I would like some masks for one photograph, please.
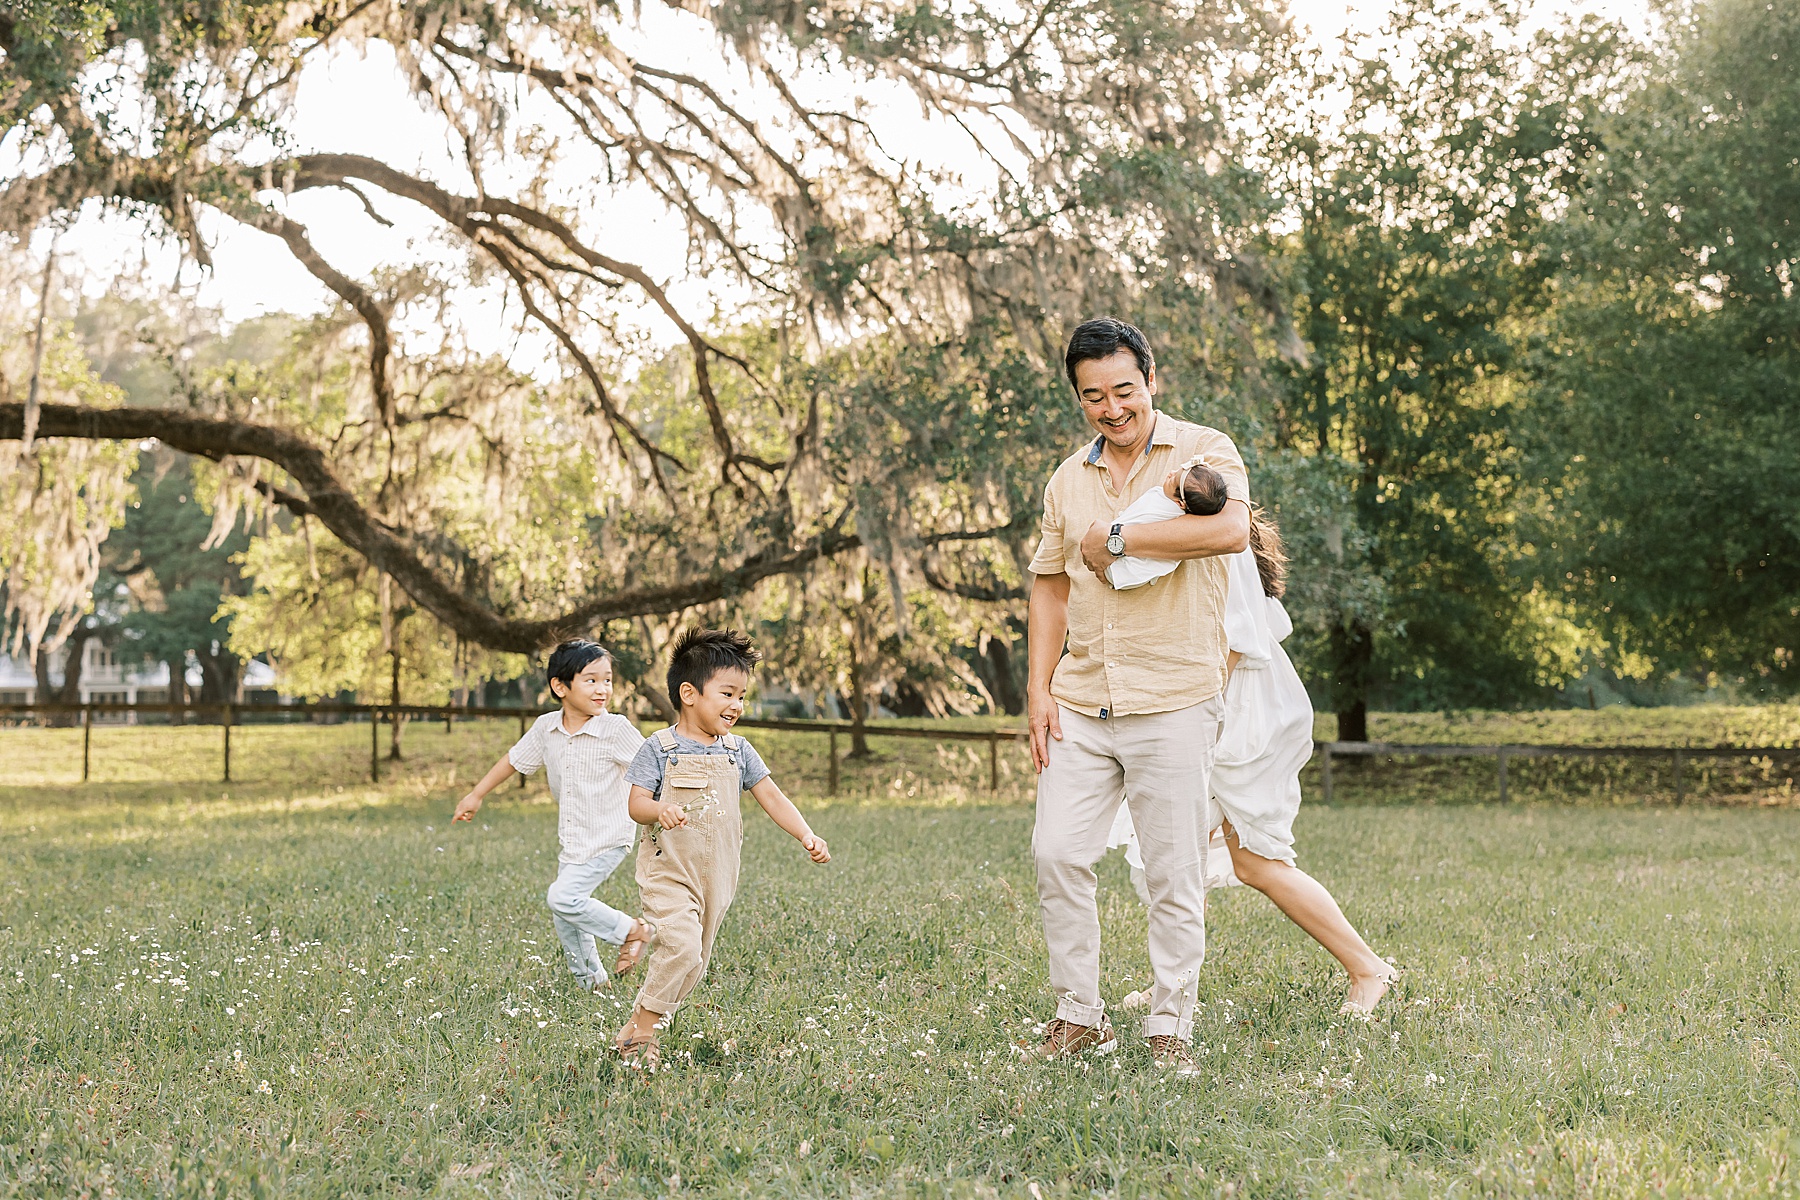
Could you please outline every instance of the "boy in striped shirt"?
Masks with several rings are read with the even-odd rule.
[[[591,640],[577,639],[560,643],[551,654],[547,668],[550,689],[562,703],[559,711],[544,714],[459,803],[453,821],[470,821],[488,793],[515,774],[531,775],[543,767],[559,810],[560,867],[546,897],[570,969],[584,989],[597,989],[609,979],[598,957],[596,938],[622,947],[614,972],[625,972],[642,956],[652,936],[651,925],[594,899],[592,894],[624,861],[636,838],[637,828],[627,810],[624,772],[645,740],[627,718],[607,711],[613,689],[613,664],[608,650]]]

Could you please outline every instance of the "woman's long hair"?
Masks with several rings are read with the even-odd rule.
[[[1285,594],[1285,579],[1288,561],[1278,527],[1260,506],[1252,506],[1249,543],[1255,559],[1263,591],[1266,596],[1279,599]]]

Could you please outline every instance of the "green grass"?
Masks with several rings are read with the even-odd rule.
[[[452,800],[512,732],[499,723],[482,730],[409,729],[410,761],[378,788],[365,782],[367,728],[237,731],[243,783],[215,781],[217,729],[96,731],[101,783],[69,785],[65,730],[0,734],[0,1195],[701,1195],[1796,1196],[1799,1147],[1800,813],[1784,809],[1575,806],[1309,806],[1298,825],[1302,862],[1329,885],[1378,949],[1408,968],[1399,993],[1368,1026],[1334,1016],[1341,984],[1329,959],[1258,896],[1238,889],[1215,898],[1196,1035],[1204,1078],[1170,1083],[1131,1042],[1110,1062],[1026,1067],[1007,1048],[1050,1013],[1029,859],[1030,808],[981,802],[986,765],[910,796],[891,782],[941,765],[891,756],[867,767],[866,796],[825,805],[805,780],[823,761],[768,733],[756,739],[834,845],[835,863],[815,868],[760,814],[750,817],[744,882],[709,976],[668,1039],[692,1056],[650,1082],[621,1072],[604,1049],[631,994],[581,995],[571,986],[541,901],[555,861],[554,814],[539,785],[497,795],[472,828],[447,825]],[[1113,1003],[1147,979],[1142,914],[1115,857],[1103,867],[1104,992]],[[621,872],[601,895],[629,906],[630,878]]]

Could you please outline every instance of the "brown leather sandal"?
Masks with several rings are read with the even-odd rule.
[[[655,944],[657,937],[656,925],[640,917],[634,924],[633,931],[621,945],[619,955],[615,964],[614,975],[623,975],[631,970]],[[647,931],[642,937],[637,936],[637,930],[640,925]]]
[[[617,1048],[626,1067],[653,1073],[660,1069],[661,1062],[659,1037],[653,1036],[627,1039],[617,1044]]]

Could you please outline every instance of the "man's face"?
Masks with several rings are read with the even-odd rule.
[[[1115,448],[1128,451],[1137,448],[1150,436],[1154,419],[1153,400],[1156,390],[1154,368],[1146,378],[1130,349],[1122,348],[1108,358],[1082,361],[1075,366],[1075,383],[1083,413],[1091,428]]]

